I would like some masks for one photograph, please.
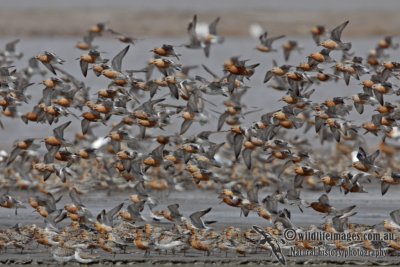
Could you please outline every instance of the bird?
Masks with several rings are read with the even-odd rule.
[[[190,49],[197,49],[202,48],[206,57],[210,57],[210,48],[212,44],[220,44],[224,42],[224,37],[217,34],[217,26],[221,17],[218,17],[212,22],[210,24],[200,23],[197,20],[197,15],[194,15],[192,21],[188,24],[187,31],[189,38],[189,43],[184,45],[186,47]]]
[[[210,212],[212,208],[209,208],[207,209],[192,213],[189,217],[191,222],[195,228],[200,229],[205,229],[209,228],[206,226],[207,221],[206,224],[202,219],[203,216]]]
[[[271,37],[268,38],[268,32],[264,32],[263,34],[259,36],[259,38],[260,44],[256,46],[256,48],[258,51],[267,53],[268,52],[273,52],[278,50],[272,48],[272,45],[274,41],[281,39],[285,37],[285,35],[282,35]]]
[[[325,40],[318,44],[330,50],[350,50],[352,46],[351,42],[345,43],[342,42],[341,39],[342,32],[345,28],[348,25],[349,21],[345,21],[345,22],[336,27],[331,31],[330,35],[330,39]]]
[[[380,152],[381,151],[377,150],[373,153],[369,155],[366,154],[365,150],[361,147],[359,147],[359,149],[356,155],[357,160],[356,161],[352,163],[352,166],[358,170],[365,172],[368,172],[373,170],[378,172],[380,168],[374,164],[375,160],[376,160],[380,153]]]
[[[130,47],[130,45],[128,45],[118,53],[115,55],[111,61],[111,67],[105,69],[100,73],[104,76],[110,79],[116,79],[120,77],[122,73],[122,62],[128,51]]]
[[[400,174],[395,172],[393,172],[389,175],[384,175],[380,178],[381,180],[381,191],[382,195],[385,195],[387,192],[391,184],[392,185],[400,184]]]
[[[24,204],[20,201],[13,197],[7,194],[5,194],[0,197],[0,206],[4,208],[13,209],[15,208],[15,215],[19,215],[18,214],[17,210],[20,208],[26,208]]]
[[[159,56],[168,57],[172,57],[170,56],[176,57],[177,60],[179,60],[179,56],[181,56],[174,51],[174,47],[172,45],[164,44],[160,47],[157,47],[152,50],[151,51],[155,54]]]
[[[286,259],[283,253],[277,240],[271,235],[258,226],[255,226],[255,224],[252,228],[261,235],[262,235],[263,239],[261,241],[260,239],[260,244],[263,245],[267,243],[271,246],[272,251],[274,255],[278,260],[281,264],[286,265]]]
[[[299,46],[298,42],[294,40],[289,40],[284,44],[282,46],[283,52],[285,61],[288,61],[292,52],[293,51],[297,51],[300,53],[304,48]]]
[[[100,52],[96,50],[92,49],[86,54],[84,54],[80,56],[80,65],[83,76],[87,77],[87,73],[89,64],[96,64],[105,63],[109,60],[103,60],[100,56]]]
[[[47,159],[47,163],[52,162],[56,154],[61,147],[67,145],[67,143],[65,139],[64,138],[64,132],[66,128],[70,125],[72,121],[67,121],[69,122],[64,123],[53,129],[53,136],[50,136],[43,139],[43,141],[45,144],[48,151],[48,152],[45,157]]]
[[[32,150],[39,148],[39,145],[34,144],[35,138],[27,138],[29,139],[21,140],[16,142],[12,151],[11,151],[7,161],[7,165],[9,165],[20,155],[22,151],[29,149],[33,149]]]
[[[38,54],[35,58],[39,61],[49,70],[55,75],[57,75],[53,65],[59,64],[63,64],[65,61],[57,56],[56,54],[46,51],[45,50],[43,54]]]
[[[315,25],[311,30],[312,37],[315,43],[318,45],[320,44],[321,37],[323,37],[325,35],[326,31],[325,26],[321,25]]]

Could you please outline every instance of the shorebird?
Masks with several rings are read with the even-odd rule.
[[[298,51],[298,53],[301,53],[304,48],[299,46],[298,42],[294,40],[289,40],[284,44],[282,46],[283,52],[285,61],[288,61],[291,53],[294,51]]]
[[[320,45],[330,50],[350,50],[352,46],[350,42],[348,43],[342,43],[341,38],[342,32],[347,25],[348,25],[349,21],[346,21],[335,28],[331,31],[330,35],[330,39],[324,41],[319,44]]]
[[[204,23],[198,23],[197,19],[197,15],[194,15],[192,21],[188,24],[187,31],[190,39],[188,44],[185,44],[185,47],[192,49],[196,49],[203,48],[206,57],[209,57],[210,53],[210,48],[212,44],[220,44],[224,42],[224,37],[217,34],[217,30],[216,28],[220,19],[218,16],[213,22],[208,25]]]
[[[89,65],[90,64],[98,64],[105,63],[109,60],[105,60],[101,58],[100,53],[99,51],[92,49],[86,54],[81,55],[79,59],[80,61],[80,65],[83,76],[87,77],[87,73]]]
[[[208,229],[208,226],[205,224],[210,224],[210,222],[204,222],[202,218],[205,215],[210,212],[212,208],[208,208],[208,209],[192,213],[189,217],[192,224],[196,229]]]
[[[387,192],[390,186],[391,185],[395,185],[400,184],[400,174],[395,172],[393,172],[389,175],[383,175],[381,178],[381,191],[382,195],[385,195]]]
[[[352,166],[358,170],[362,171],[363,172],[368,172],[372,170],[377,171],[380,169],[379,167],[374,164],[376,160],[380,153],[380,152],[381,151],[377,150],[373,153],[369,155],[367,155],[363,148],[359,146],[359,149],[356,155],[357,160],[352,163]]]
[[[348,217],[356,214],[357,213],[352,210],[357,206],[353,205],[348,207],[340,210],[330,205],[330,203],[327,194],[323,194],[319,197],[318,202],[314,202],[310,203],[310,207],[314,209],[316,211],[321,213],[325,213],[329,215],[333,214],[336,216],[344,217]]]
[[[179,61],[179,56],[182,56],[174,51],[174,46],[166,44],[164,44],[160,47],[157,47],[150,51],[159,56],[168,57],[176,57]]]
[[[35,149],[39,148],[40,146],[36,144],[34,144],[35,138],[29,138],[24,140],[18,141],[16,142],[12,151],[11,151],[9,156],[7,160],[7,165],[10,165],[21,153],[23,151],[30,149],[34,150]]]
[[[383,225],[385,229],[391,232],[398,232],[400,229],[400,210],[393,210],[395,211],[391,211],[390,214],[391,220],[385,220],[383,221]]]
[[[53,65],[58,64],[63,64],[65,61],[53,53],[45,51],[43,54],[38,54],[35,58],[39,61],[49,70],[55,75],[57,75]]]
[[[17,212],[18,208],[26,208],[24,204],[23,206],[23,203],[15,198],[7,194],[6,194],[0,197],[0,206],[4,208],[13,209],[15,208],[15,215],[19,214]]]
[[[256,46],[256,48],[258,51],[267,53],[268,52],[273,52],[278,50],[272,48],[272,43],[277,40],[281,39],[285,37],[285,35],[283,35],[272,37],[268,37],[268,32],[264,32],[263,34],[259,36],[260,44]]]

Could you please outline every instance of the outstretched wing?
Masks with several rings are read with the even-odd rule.
[[[264,244],[268,243],[271,247],[272,251],[276,258],[281,264],[286,265],[286,259],[282,252],[282,251],[278,242],[273,236],[266,232],[260,227],[254,225],[254,226],[251,227],[257,232],[263,236],[264,237],[260,240],[260,244],[264,245]]]
[[[57,127],[53,130],[54,136],[58,138],[63,140],[64,139],[63,137],[64,131],[71,123],[71,121],[69,121]]]
[[[112,60],[111,64],[113,69],[118,71],[121,72],[122,61],[129,49],[130,45],[129,45],[126,47],[117,54]]]
[[[84,206],[79,196],[78,192],[75,187],[70,190],[69,195],[73,203],[77,206],[84,207]]]
[[[347,21],[343,23],[335,28],[331,31],[331,39],[335,41],[339,41],[341,40],[341,36],[342,32],[349,22],[350,21]]]
[[[182,215],[179,211],[179,204],[172,204],[167,207],[171,213],[174,217],[182,217]]]
[[[211,207],[205,210],[198,211],[193,213],[189,216],[194,226],[200,229],[204,229],[207,227],[202,219],[202,215],[203,216],[209,212],[210,212],[212,208]]]
[[[399,210],[395,210],[391,212],[390,211],[390,216],[393,221],[398,224],[400,224],[400,208]]]

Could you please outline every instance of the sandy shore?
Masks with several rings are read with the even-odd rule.
[[[135,249],[133,244],[128,244],[127,253],[119,253],[115,256],[95,250],[100,256],[96,264],[101,265],[125,264],[139,266],[167,265],[178,264],[186,266],[196,265],[231,266],[237,266],[241,265],[254,266],[262,264],[278,265],[276,261],[267,251],[260,251],[255,254],[249,254],[245,257],[239,256],[234,251],[228,253],[228,257],[218,251],[214,252],[208,257],[192,249],[188,250],[185,256],[181,253],[164,255],[159,255],[158,252],[152,251],[150,257],[143,257],[143,252]],[[190,192],[190,196],[185,192],[172,192],[166,199],[160,198],[161,204],[154,209],[159,210],[163,209],[167,204],[180,203],[182,215],[187,216],[196,210],[212,207],[212,211],[207,216],[207,220],[217,220],[217,223],[213,224],[214,229],[218,231],[230,225],[244,229],[249,228],[253,225],[268,226],[268,222],[252,213],[247,217],[239,216],[239,210],[219,203],[220,201],[209,191],[204,192],[195,190]],[[372,224],[376,224],[389,217],[388,213],[399,205],[400,196],[393,191],[389,191],[382,201],[376,201],[379,197],[379,191],[376,184],[368,184],[367,189],[371,194],[356,194],[343,196],[336,191],[329,195],[333,206],[342,208],[348,205],[349,201],[356,205],[358,214],[352,218],[352,222]],[[305,264],[319,265],[323,263],[329,266],[341,265],[345,266],[356,265],[395,265],[400,264],[400,256],[380,257],[345,257],[293,257],[288,249],[284,251],[289,266],[299,266]],[[17,265],[21,264],[40,265],[51,265],[55,263],[48,249],[31,241],[22,255],[19,249],[9,248],[4,253],[0,254],[0,265]],[[82,196],[82,201],[95,215],[104,208],[108,210],[127,199],[129,192],[124,191],[112,193],[114,197],[108,199],[105,191],[92,192]],[[14,215],[14,210],[0,209],[1,224],[0,228],[8,228],[14,226],[16,222],[24,225],[33,223],[40,227],[44,226],[43,219],[36,213],[32,213],[32,208],[18,209],[18,216]],[[291,210],[293,222],[298,226],[307,226],[320,223],[324,221],[318,213],[306,208],[302,214],[296,206],[284,206]],[[319,192],[306,190],[304,194],[304,199],[309,202],[319,197]],[[34,192],[10,192],[16,197],[25,202],[27,197]],[[71,202],[66,193],[57,205],[61,207]],[[142,214],[150,221],[149,212],[146,206]],[[171,223],[161,222],[159,226],[166,228],[172,227]],[[259,196],[264,197],[270,191],[262,191]],[[106,203],[98,200],[107,199]],[[378,226],[379,231],[383,231],[382,227]],[[67,225],[64,221],[60,226]]]
[[[0,28],[1,37],[12,36],[58,36],[79,36],[84,34],[86,29],[97,22],[107,21],[111,23],[112,28],[124,33],[138,38],[157,37],[178,37],[185,36],[187,23],[196,12],[189,10],[176,10],[172,9],[164,10],[144,10],[129,8],[82,7],[78,8],[45,8],[10,8],[0,9],[0,24],[8,26]],[[360,12],[348,11],[332,12],[325,10],[311,10],[291,11],[267,9],[259,9],[198,12],[199,20],[209,22],[220,15],[221,19],[219,29],[223,36],[247,36],[249,25],[257,22],[272,34],[284,34],[292,36],[305,36],[313,25],[320,24],[332,27],[345,20],[350,19],[352,26],[347,29],[343,36],[360,37],[382,35],[396,35],[400,26],[400,20],[397,9],[391,10],[367,10]]]
[[[282,266],[266,252],[260,252],[260,253],[246,257],[225,258],[225,255],[219,255],[204,257],[201,253],[193,254],[189,254],[185,258],[181,255],[170,255],[162,257],[156,254],[145,257],[135,254],[130,253],[124,254],[118,254],[114,257],[110,255],[107,255],[96,262],[91,263],[90,266],[107,266],[114,265],[119,266],[123,265],[144,267],[151,266],[212,266],[216,267],[221,266]],[[364,266],[398,266],[400,263],[400,258],[392,259],[374,259],[368,263],[366,258],[348,258],[344,259],[326,258],[311,259],[307,258],[293,258],[287,258],[287,266],[339,266],[343,267],[363,265]],[[48,254],[49,253],[39,253],[26,255],[16,254],[9,254],[0,256],[0,266],[20,265],[29,266],[54,266],[55,262]],[[75,266],[79,263],[73,262],[68,262],[65,266]]]

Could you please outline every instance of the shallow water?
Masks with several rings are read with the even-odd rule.
[[[227,206],[218,199],[216,193],[211,191],[197,190],[192,190],[189,194],[186,192],[173,192],[169,195],[153,193],[160,203],[154,210],[162,210],[171,204],[180,203],[180,210],[185,217],[196,211],[212,207],[212,211],[207,216],[206,220],[215,220],[218,222],[212,225],[217,231],[231,225],[242,228],[249,228],[253,225],[268,226],[272,224],[259,216],[255,213],[250,213],[248,217],[240,216],[240,209]],[[329,194],[329,198],[331,205],[339,209],[347,207],[351,205],[356,205],[357,214],[351,218],[351,222],[372,225],[381,223],[385,219],[389,219],[389,213],[398,208],[398,204],[400,200],[400,196],[396,187],[392,187],[385,196],[381,196],[379,184],[374,183],[372,184],[366,184],[365,188],[368,193],[356,193],[345,195],[338,188],[334,188]],[[110,191],[108,195],[104,190],[99,192],[92,192],[82,196],[82,201],[86,206],[94,215],[100,213],[102,209],[110,209],[127,200],[129,196],[129,192]],[[18,214],[16,217],[13,209],[0,209],[0,215],[2,219],[0,222],[0,228],[9,227],[14,226],[17,222],[23,225],[30,223],[41,225],[43,221],[29,206],[25,209],[18,209]],[[279,209],[287,208],[292,214],[292,220],[295,225],[299,227],[308,227],[313,224],[318,225],[324,223],[325,219],[321,217],[321,214],[309,208],[303,209],[302,213],[296,205],[283,205],[279,204]],[[301,198],[310,203],[317,200],[322,193],[321,191],[313,191],[305,189],[301,193]],[[11,192],[18,199],[26,203],[29,196],[37,194],[34,192]],[[258,193],[260,200],[274,191],[274,187],[267,187]],[[70,202],[69,195],[65,194],[57,206],[61,207]],[[142,214],[149,221],[151,221],[150,212],[147,205]],[[166,221],[161,223],[164,225],[173,225]],[[381,225],[377,225],[378,229],[383,229]]]

